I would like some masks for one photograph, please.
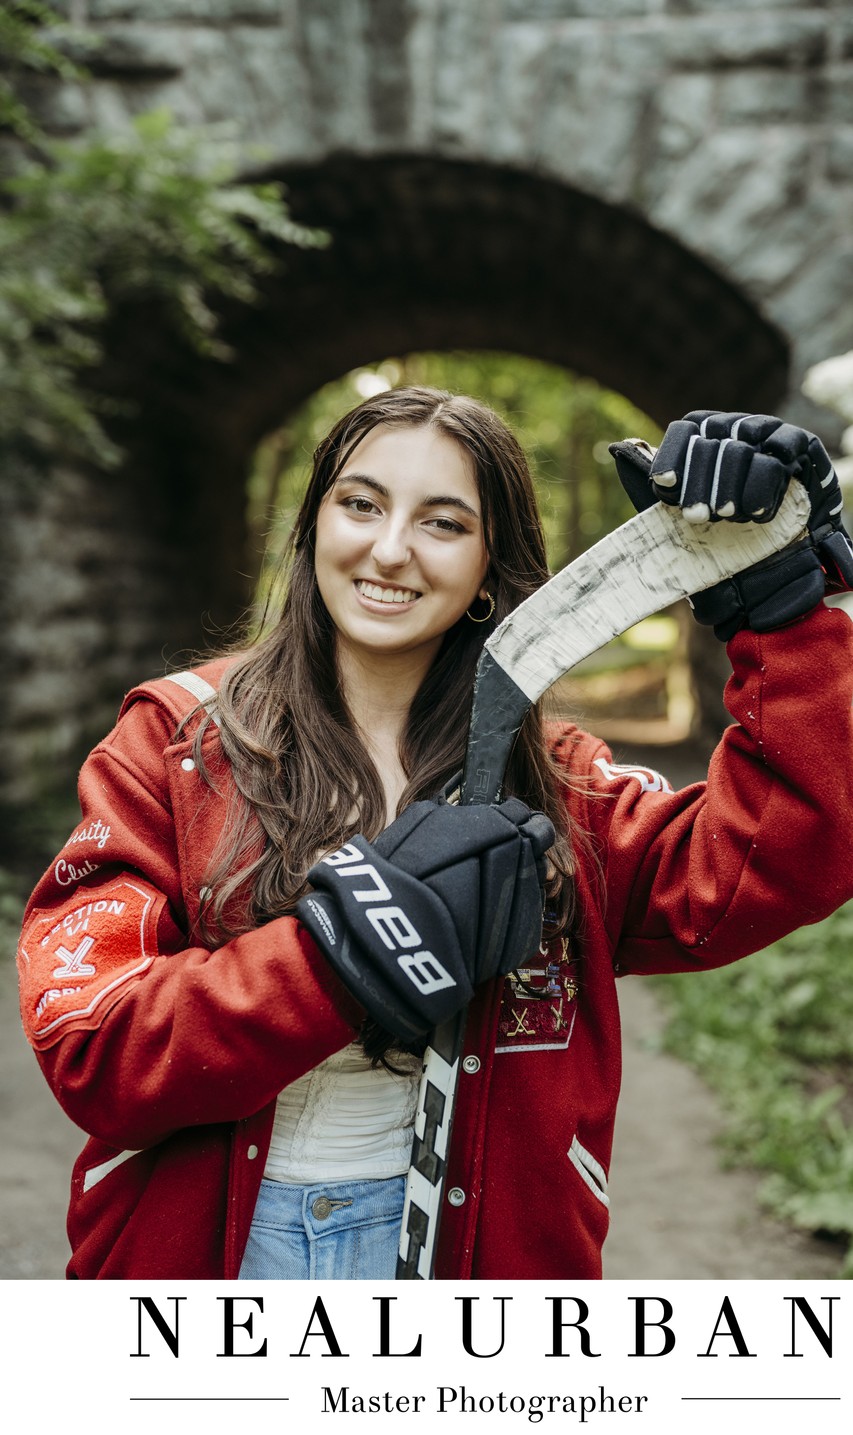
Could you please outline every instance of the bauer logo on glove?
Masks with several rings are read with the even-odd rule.
[[[397,1036],[410,1041],[443,1022],[469,1002],[477,985],[523,964],[537,952],[541,941],[545,853],[555,839],[551,821],[514,798],[495,806],[454,806],[444,802],[415,802],[370,845],[361,835],[313,866],[308,875],[315,891],[297,904],[298,916],[339,976],[376,1021]]]
[[[365,880],[372,885],[351,887],[351,896],[357,902],[386,904],[365,906],[364,915],[389,951],[395,955],[398,966],[423,996],[458,984],[430,951],[409,949],[422,948],[422,937],[402,908],[394,904],[391,892],[374,865],[365,862],[363,853],[353,844],[348,844],[324,859],[325,864],[334,868],[339,878],[352,881]]]

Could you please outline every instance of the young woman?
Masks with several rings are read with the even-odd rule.
[[[793,472],[813,496],[812,533],[799,545],[702,599],[702,616],[730,640],[729,727],[706,781],[677,793],[652,769],[619,767],[603,744],[571,724],[546,726],[534,708],[515,744],[500,808],[462,807],[444,799],[463,763],[476,657],[493,626],[548,576],[527,462],[502,421],[475,400],[419,388],[373,397],[342,419],[320,446],[290,547],[281,617],[269,635],[241,652],[132,690],[113,731],[91,754],[80,775],[81,821],[32,896],[19,952],[24,1026],[58,1100],[90,1137],[73,1173],[69,1226],[72,1278],[364,1278],[393,1276],[421,1053],[435,1015],[471,1002],[437,1264],[438,1278],[597,1277],[608,1220],[607,1174],[620,1068],[616,973],[690,969],[732,962],[850,897],[852,632],[846,616],[821,604],[825,568],[853,575],[832,469],[816,439],[773,420],[701,413],[670,427],[653,466],[636,445],[617,445],[619,472],[639,507],[659,496],[698,518],[763,518],[773,512]]]

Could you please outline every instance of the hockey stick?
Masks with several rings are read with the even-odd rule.
[[[766,524],[688,524],[678,508],[659,503],[637,515],[579,557],[512,612],[487,640],[476,671],[470,729],[460,799],[464,803],[498,802],[507,760],[528,708],[561,676],[612,638],[679,599],[707,588],[772,555],[804,534],[810,510],[804,487],[792,482],[774,519]],[[407,1182],[396,1279],[430,1279],[433,1272],[448,1150],[465,1024],[465,1011],[432,1032],[420,1085],[412,1158]]]

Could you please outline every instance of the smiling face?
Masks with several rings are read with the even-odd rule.
[[[319,507],[315,539],[315,570],[319,591],[336,628],[339,647],[367,656],[411,654],[427,667],[439,649],[444,636],[482,592],[488,562],[477,486],[470,460],[460,445],[432,426],[397,428],[381,425],[372,429],[355,447]]]

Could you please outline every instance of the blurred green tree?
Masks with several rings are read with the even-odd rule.
[[[18,96],[13,77],[29,70],[54,72],[70,79],[79,79],[83,72],[50,38],[51,29],[69,33],[57,13],[39,0],[13,0],[13,3],[0,3],[0,132],[7,130],[35,145],[43,138],[40,128]]]
[[[13,176],[0,184],[0,444],[69,452],[111,467],[120,457],[103,421],[116,404],[98,393],[94,377],[104,358],[103,328],[112,311],[129,301],[155,304],[161,323],[194,351],[216,359],[228,359],[214,306],[220,297],[251,303],[257,298],[256,278],[281,264],[280,246],[324,244],[328,236],[292,221],[280,185],[234,183],[245,157],[228,126],[194,130],[178,127],[164,110],[140,116],[131,131],[115,134],[90,133],[71,143],[49,141],[18,97],[14,79],[33,69],[54,71],[68,78],[84,78],[84,72],[67,58],[57,41],[68,36],[54,11],[34,0],[0,6],[0,63],[7,73],[0,83],[0,129],[18,140]]]

